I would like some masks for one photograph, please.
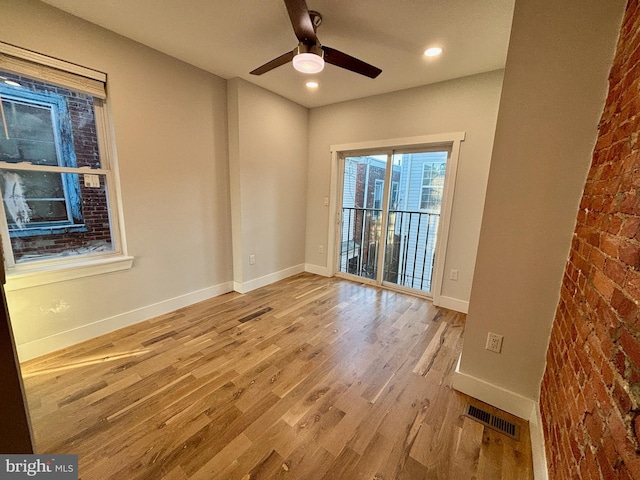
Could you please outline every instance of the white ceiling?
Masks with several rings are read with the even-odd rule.
[[[309,91],[304,84],[309,77],[294,70],[290,63],[260,76],[248,75],[251,70],[294,48],[297,44],[284,3],[280,0],[43,0],[49,4],[227,79],[239,77],[279,94],[307,107],[315,107],[352,99],[394,91],[502,68],[505,62],[515,0],[307,0],[309,9],[320,11],[324,20],[317,33],[321,43],[361,59],[382,69],[382,74],[375,80],[329,65],[319,74],[313,76],[321,85],[316,91]],[[443,56],[433,59],[422,56],[423,49],[436,44],[444,48]]]

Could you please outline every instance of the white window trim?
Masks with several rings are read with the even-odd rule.
[[[77,262],[54,266],[49,265],[45,266],[39,266],[28,271],[12,273],[7,273],[5,291],[12,291],[44,285],[72,280],[90,276],[114,272],[132,268],[134,258],[130,256],[120,254],[116,254],[109,257],[87,258]]]
[[[46,66],[45,71],[51,78],[46,77],[42,80],[78,90],[83,90],[93,95],[95,99],[94,106],[97,135],[101,154],[101,169],[56,167],[58,169],[78,174],[89,173],[109,176],[107,183],[107,193],[109,197],[113,251],[89,255],[36,261],[25,264],[14,264],[7,223],[3,220],[0,230],[5,257],[11,257],[8,263],[13,264],[6,272],[6,290],[11,291],[123,270],[132,268],[134,258],[128,255],[124,227],[121,190],[115,145],[113,135],[108,102],[104,97],[104,86],[97,88],[106,82],[106,74],[61,60],[43,55],[0,42],[0,69],[3,62],[11,63],[16,59],[17,69],[29,67],[28,61]],[[81,78],[76,85],[68,85],[76,80],[78,75],[86,78],[86,85]],[[0,212],[6,217],[3,206],[0,200]],[[11,164],[11,168],[15,169],[18,164]],[[25,170],[31,167],[24,165]]]

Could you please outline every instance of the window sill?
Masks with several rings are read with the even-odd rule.
[[[61,225],[44,227],[34,228],[26,228],[22,230],[16,229],[9,229],[9,234],[12,238],[16,237],[20,238],[27,237],[44,235],[61,234],[81,232],[87,231],[85,224],[77,224],[73,225]]]
[[[81,261],[76,263],[67,263],[54,266],[38,267],[13,273],[7,273],[7,281],[5,287],[5,291],[12,291],[65,281],[124,270],[132,268],[133,263],[133,257],[120,255]]]

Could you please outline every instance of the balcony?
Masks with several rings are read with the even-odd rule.
[[[342,220],[340,260],[339,271],[369,279],[377,279],[381,240],[385,240],[384,246],[383,281],[430,293],[431,287],[437,233],[440,214],[419,211],[389,210],[386,231],[383,238],[382,226],[383,210],[373,208],[346,208],[342,208]]]

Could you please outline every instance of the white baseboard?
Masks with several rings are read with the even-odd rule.
[[[231,281],[150,305],[91,323],[83,326],[35,340],[17,345],[18,359],[23,362],[111,332],[157,316],[162,315],[201,301],[233,291],[245,293],[305,271],[305,265],[298,265],[248,282],[240,283]]]
[[[312,264],[305,264],[304,271],[310,273],[326,277],[331,277],[330,269],[327,267],[320,266]]]
[[[445,308],[466,314],[468,314],[469,302],[451,297],[443,296],[438,296],[437,301],[434,297],[434,305]]]
[[[240,293],[247,293],[251,291],[274,283],[305,271],[305,266],[302,264],[261,277],[245,282],[233,282],[233,290]]]
[[[201,301],[227,293],[233,290],[232,281],[221,284],[183,295],[104,319],[76,328],[39,339],[17,345],[18,359],[23,362],[67,347],[139,322],[165,314]]]
[[[546,458],[545,442],[540,411],[538,402],[536,404],[529,422],[531,442],[534,477],[535,480],[548,480],[548,470]]]
[[[521,395],[460,371],[460,358],[453,376],[452,383],[454,389],[466,394],[514,415],[528,421],[531,417],[532,413],[536,404],[535,400],[522,396]]]
[[[451,381],[454,389],[530,422],[529,423],[534,475],[534,480],[548,480],[548,475],[541,418],[538,402],[501,387],[494,385],[483,380],[460,371],[460,358]]]

